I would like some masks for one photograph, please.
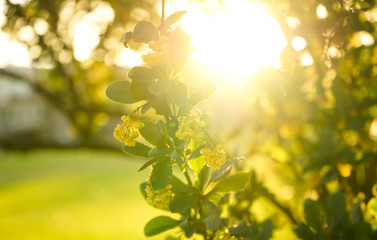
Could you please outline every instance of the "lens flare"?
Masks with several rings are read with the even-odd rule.
[[[181,25],[184,29],[192,35],[192,44],[195,48],[195,52],[191,59],[208,66],[233,81],[242,79],[256,72],[263,66],[277,66],[279,63],[280,53],[286,45],[286,40],[281,30],[277,21],[268,14],[265,8],[260,5],[244,0],[224,0],[223,5],[211,11],[205,11],[199,4],[183,6],[187,8],[188,13],[183,19]]]

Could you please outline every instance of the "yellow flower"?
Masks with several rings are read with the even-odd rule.
[[[144,124],[138,120],[133,119],[129,116],[124,114],[121,118],[121,119],[123,123],[122,124],[118,124],[114,130],[113,136],[119,141],[125,143],[125,145],[130,146],[135,146],[137,142],[133,140],[139,136],[138,129],[144,128]]]
[[[145,190],[147,195],[147,200],[146,198],[147,203],[154,207],[161,209],[167,209],[169,205],[172,198],[172,193],[171,188],[172,190],[172,185],[170,184],[164,188],[156,190],[155,190],[149,185],[147,186]]]
[[[220,145],[222,144],[217,144],[217,146],[213,148],[214,147],[207,147],[200,150],[200,152],[203,156],[204,158],[203,160],[206,165],[212,168],[217,169],[219,168],[225,163],[226,159],[226,154],[224,146]]]
[[[192,139],[198,140],[199,141],[203,139],[204,138],[204,134],[203,129],[205,127],[205,123],[201,119],[199,113],[200,112],[196,110],[192,110],[189,115],[185,116],[184,116],[180,119],[180,123],[178,129],[176,133],[176,137],[180,139],[182,139],[188,142]]]

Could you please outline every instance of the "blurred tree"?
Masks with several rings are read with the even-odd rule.
[[[371,233],[375,218],[370,214],[375,208],[375,185],[377,181],[377,163],[376,124],[377,120],[376,41],[376,22],[377,10],[375,1],[309,1],[304,0],[270,1],[263,1],[272,15],[278,19],[288,43],[281,56],[282,69],[276,70],[270,69],[254,77],[250,94],[253,100],[249,107],[251,115],[233,133],[240,133],[247,124],[253,130],[246,133],[246,145],[249,157],[254,165],[266,165],[258,174],[263,183],[274,195],[256,187],[253,196],[268,198],[291,219],[301,222],[296,229],[297,235],[302,239],[374,239],[377,232]],[[334,214],[343,215],[344,222],[332,219]],[[296,206],[308,198],[313,199],[305,201],[304,212]],[[361,218],[355,217],[358,208],[362,209]],[[270,214],[272,218],[280,219],[281,215]],[[351,216],[357,220],[348,220]],[[313,221],[317,221],[318,225],[313,225]],[[364,205],[368,204],[370,212]]]
[[[37,80],[17,73],[8,69],[0,69],[0,74],[8,76],[15,80],[27,83],[53,107],[64,113],[74,129],[81,145],[103,146],[95,141],[101,140],[92,136],[105,124],[109,116],[114,115],[118,116],[122,110],[119,106],[109,105],[105,102],[104,91],[106,85],[111,81],[123,79],[127,69],[120,69],[124,64],[122,57],[123,47],[121,42],[125,29],[132,28],[136,22],[143,20],[159,21],[159,16],[154,11],[154,1],[136,1],[132,0],[112,1],[60,0],[56,1],[44,0],[33,0],[17,1],[7,0],[5,4],[6,14],[6,22],[2,29],[14,39],[26,45],[33,60],[32,65],[36,72]],[[12,143],[8,142],[2,145],[9,145]]]

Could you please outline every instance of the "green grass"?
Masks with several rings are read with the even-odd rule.
[[[144,239],[143,228],[146,222],[153,217],[165,213],[147,205],[140,193],[138,187],[141,182],[148,177],[148,170],[142,173],[136,172],[144,161],[127,157],[121,153],[83,150],[40,150],[28,152],[11,152],[0,154],[0,240],[7,240],[106,240],[133,240]],[[162,239],[162,237],[155,237],[150,240]]]

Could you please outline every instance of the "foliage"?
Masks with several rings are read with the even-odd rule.
[[[141,104],[131,114],[122,117],[123,125],[118,125],[114,132],[114,136],[119,140],[125,143],[123,150],[128,154],[149,159],[139,170],[142,171],[149,167],[153,168],[146,182],[141,184],[140,188],[146,200],[151,206],[182,215],[179,219],[174,219],[168,216],[159,216],[154,218],[147,223],[144,231],[146,236],[152,236],[173,228],[179,227],[184,236],[189,238],[196,234],[203,235],[205,239],[224,239],[231,236],[225,228],[230,226],[235,236],[246,236],[258,233],[271,236],[272,227],[264,228],[254,221],[243,224],[241,231],[237,224],[240,219],[221,216],[234,193],[241,192],[249,184],[251,174],[247,172],[241,172],[231,173],[232,166],[241,159],[226,160],[226,152],[218,137],[207,129],[202,112],[196,107],[200,102],[208,98],[214,91],[214,86],[205,86],[197,92],[190,94],[187,86],[177,75],[185,63],[189,55],[192,51],[190,45],[190,37],[178,27],[171,27],[186,12],[177,12],[170,16],[157,27],[149,22],[141,22],[136,25],[133,31],[125,34],[124,43],[126,47],[131,42],[145,42],[152,52],[142,56],[145,65],[131,68],[127,75],[130,80],[113,82],[107,89],[107,96],[112,100],[126,104],[135,103]],[[147,120],[140,120],[141,115],[153,110],[160,117],[154,122]],[[181,179],[181,172],[185,178],[186,182]],[[137,138],[140,134],[144,139]],[[125,129],[121,133],[118,129]]]
[[[252,122],[240,124],[240,133],[250,124],[251,132],[246,132],[246,153],[250,162],[259,158],[270,162],[270,170],[281,182],[272,187],[265,170],[250,170],[250,164],[234,159],[220,160],[223,156],[223,147],[219,145],[219,151],[215,150],[219,143],[218,138],[208,131],[196,106],[210,95],[203,90],[191,95],[186,86],[177,76],[189,53],[188,38],[177,28],[165,27],[163,22],[158,28],[144,22],[125,36],[125,45],[133,41],[147,42],[154,52],[143,57],[146,66],[132,68],[127,76],[132,80],[124,90],[125,102],[134,101],[143,102],[134,115],[147,106],[153,108],[156,114],[164,117],[140,132],[148,143],[149,151],[139,155],[150,158],[141,168],[141,171],[152,165],[151,177],[141,185],[141,189],[148,202],[157,207],[160,202],[147,200],[154,194],[144,192],[163,190],[165,194],[162,200],[169,205],[159,205],[166,210],[180,214],[180,218],[174,220],[166,216],[157,217],[147,224],[146,236],[178,226],[187,238],[202,234],[204,239],[270,239],[275,228],[276,233],[287,226],[301,239],[374,239],[377,235],[374,216],[377,204],[371,190],[376,181],[376,146],[374,136],[370,129],[375,118],[376,96],[375,74],[370,62],[373,62],[374,42],[362,42],[360,35],[373,36],[374,27],[371,15],[375,2],[337,2],[321,3],[313,1],[291,1],[287,2],[265,1],[270,11],[279,21],[288,41],[297,36],[302,36],[308,45],[302,50],[295,50],[288,46],[282,54],[282,70],[272,70],[254,77],[256,84],[250,108],[254,117]],[[278,188],[285,185],[294,191],[288,202],[282,203]],[[174,57],[177,53],[163,44],[164,40],[172,44],[177,40],[182,57]],[[261,218],[257,207],[264,209],[273,208],[273,213]],[[304,62],[304,56],[310,56],[311,63]],[[181,171],[186,179],[186,183],[178,176]],[[325,9],[327,15],[320,15],[319,9]],[[171,35],[181,35],[172,41]],[[214,159],[217,164],[213,164],[207,159]],[[150,32],[140,33],[140,28]],[[207,157],[207,147],[212,150]],[[115,101],[119,98],[108,94]],[[296,208],[301,203],[304,208]]]
[[[377,124],[376,45],[376,1],[259,0],[278,21],[288,44],[281,56],[281,69],[271,69],[254,76],[249,87],[244,89],[251,98],[241,103],[249,110],[244,119],[224,141],[227,152],[218,137],[208,130],[205,114],[199,111],[197,106],[214,92],[214,85],[206,85],[194,92],[177,76],[191,51],[189,44],[190,38],[174,25],[186,12],[178,12],[169,17],[159,26],[154,25],[160,18],[154,11],[152,1],[75,1],[63,1],[31,0],[22,6],[6,0],[7,21],[3,28],[24,42],[34,54],[36,66],[48,67],[37,81],[27,81],[38,92],[66,114],[83,138],[93,139],[90,133],[99,127],[101,113],[120,115],[120,108],[104,104],[100,91],[111,81],[106,93],[112,100],[135,109],[129,116],[134,122],[130,125],[122,121],[116,135],[125,144],[123,150],[130,155],[147,159],[139,171],[153,168],[149,180],[141,185],[143,195],[151,205],[162,208],[176,214],[156,218],[147,224],[146,235],[152,235],[171,228],[179,229],[188,237],[198,234],[210,239],[244,238],[249,239],[283,238],[287,233],[294,231],[298,239],[375,239],[377,207],[376,192],[376,129]],[[70,22],[86,13],[94,12],[98,3],[111,5],[114,12],[114,20],[105,23],[98,34],[101,38],[93,50],[93,55],[87,60],[76,59]],[[114,61],[120,46],[137,48],[146,44],[150,47],[150,53],[143,56],[144,64],[128,71],[128,80],[117,81],[124,77]],[[47,33],[37,33],[33,39],[22,39],[18,32],[42,21],[48,22]],[[295,50],[290,43],[297,37],[303,38],[307,44],[302,50]],[[234,148],[241,152],[245,160],[230,157]],[[237,35],[234,41],[228,45],[237,44]],[[71,12],[65,19],[63,12]],[[223,34],[234,34],[225,29]],[[289,233],[287,239],[295,239]],[[128,33],[124,34],[125,22]],[[134,14],[140,12],[149,14]]]
[[[125,22],[132,25],[137,20],[138,15],[133,8],[145,9],[153,20],[159,16],[153,11],[153,2],[140,0],[123,1],[49,0],[27,0],[23,1],[2,1],[0,10],[5,16],[1,24],[2,31],[9,34],[9,38],[22,44],[29,52],[32,62],[33,74],[23,75],[22,71],[0,68],[0,75],[9,77],[15,81],[21,81],[31,87],[35,94],[39,95],[48,105],[52,110],[64,116],[74,136],[73,146],[83,146],[99,148],[114,147],[109,141],[104,141],[100,134],[103,129],[111,119],[120,114],[124,109],[119,105],[108,105],[103,91],[111,80],[122,79],[124,73],[121,69],[120,54],[122,47],[121,39]],[[63,146],[60,142],[45,142],[37,137],[40,142],[19,139],[15,142],[8,141],[0,143],[6,147],[18,147],[22,145],[32,148],[36,146]]]

